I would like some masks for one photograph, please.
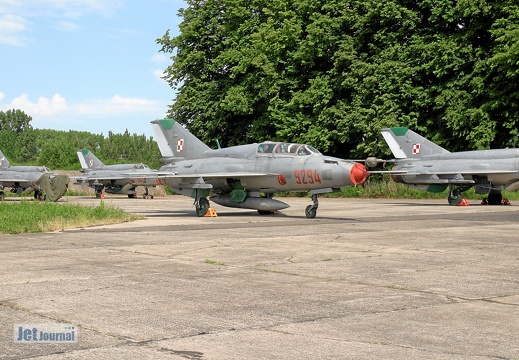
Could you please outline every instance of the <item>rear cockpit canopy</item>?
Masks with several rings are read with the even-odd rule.
[[[322,155],[319,151],[309,145],[292,143],[282,142],[264,142],[259,144],[257,150],[258,154],[267,154],[301,156],[311,155],[313,154]]]
[[[142,170],[149,169],[151,169],[146,164],[140,163],[141,164],[136,164],[134,165],[134,169]]]

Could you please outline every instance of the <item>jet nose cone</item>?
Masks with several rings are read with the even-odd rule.
[[[356,163],[352,165],[350,172],[350,179],[354,185],[362,185],[370,175],[367,171],[365,166],[364,165],[359,163]]]

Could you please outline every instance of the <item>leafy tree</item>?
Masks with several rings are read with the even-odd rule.
[[[31,128],[30,122],[32,121],[32,117],[31,117],[20,110],[7,110],[6,112],[0,111],[0,130],[11,130],[18,134],[25,130]]]
[[[382,2],[375,0],[271,0],[187,0],[187,7],[179,12],[183,19],[178,37],[171,37],[169,31],[157,41],[165,53],[172,54],[172,63],[166,70],[165,80],[178,92],[169,114],[208,143],[218,137],[224,145],[271,139],[307,142],[323,150],[340,156],[361,157],[369,155],[388,155],[389,151],[380,138],[380,129],[389,126],[409,126],[452,151],[514,145],[518,143],[516,121],[519,117],[517,79],[519,72],[519,9],[514,0],[477,0],[389,0]]]

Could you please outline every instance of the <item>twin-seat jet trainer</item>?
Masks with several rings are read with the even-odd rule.
[[[160,179],[176,193],[193,197],[197,216],[204,216],[209,208],[208,196],[212,193],[210,200],[223,206],[256,210],[261,214],[270,214],[290,206],[286,203],[272,198],[274,192],[297,191],[308,191],[312,196],[312,204],[307,206],[305,212],[306,218],[315,218],[318,207],[318,194],[328,193],[342,187],[359,185],[363,184],[369,175],[364,165],[351,161],[322,155],[319,151],[307,145],[283,142],[264,142],[212,150],[177,122],[169,119],[151,121],[152,127],[165,163],[158,171],[170,174]]]
[[[460,193],[474,186],[476,194],[488,194],[488,205],[499,205],[503,201],[501,192],[505,187],[510,191],[515,191],[519,189],[519,149],[502,149],[456,152],[452,153],[412,131],[404,127],[382,129],[382,135],[390,148],[395,158],[396,166],[389,172],[393,180],[411,187],[432,192],[441,192],[449,187],[448,201],[450,205],[457,205],[463,200]],[[373,173],[384,173],[376,171],[369,171]]]
[[[136,197],[136,186],[143,186],[148,187],[157,185],[157,172],[150,169],[146,164],[126,164],[106,165],[87,149],[81,149],[77,154],[82,167],[82,172],[85,176],[72,177],[76,184],[89,186],[95,189],[96,198],[100,198],[104,189],[107,193],[114,194],[126,194],[130,198]]]
[[[11,192],[18,194],[29,194],[34,191],[34,199],[46,199],[50,201],[56,201],[66,193],[69,180],[69,176],[53,174],[50,169],[44,166],[10,166],[10,163],[0,150],[0,201],[4,196],[4,191],[5,187],[11,188]]]

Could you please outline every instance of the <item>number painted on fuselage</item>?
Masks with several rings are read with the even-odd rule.
[[[309,169],[307,170],[294,170],[294,175],[297,184],[313,184],[317,183],[321,184],[321,177],[317,169],[311,170],[313,169]]]

